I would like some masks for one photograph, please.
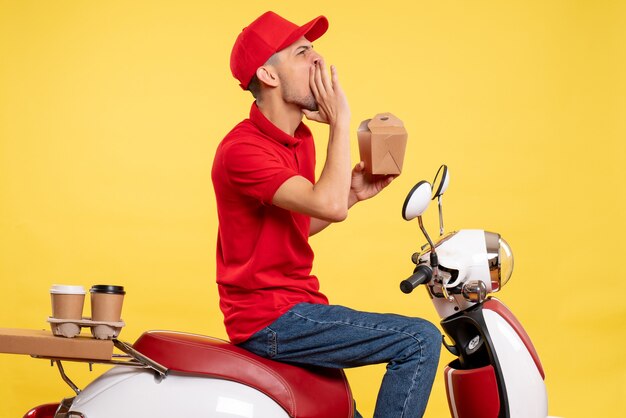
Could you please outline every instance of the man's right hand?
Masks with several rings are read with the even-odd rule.
[[[337,124],[344,124],[348,125],[350,120],[350,111],[347,99],[339,83],[336,67],[331,66],[331,73],[330,77],[324,69],[324,60],[317,60],[310,70],[310,87],[318,106],[318,111],[310,111],[303,108],[303,112],[307,119],[335,126]]]
[[[331,77],[324,69],[324,64],[322,60],[318,60],[312,68],[310,74],[310,84],[313,95],[318,104],[318,110],[313,112],[302,110],[308,119],[329,124],[330,128],[329,142],[325,165],[317,182],[313,184],[303,176],[295,176],[285,181],[277,190],[272,200],[273,204],[284,209],[301,213],[326,222],[341,222],[347,217],[351,180],[349,128],[350,118],[350,111],[346,97],[339,83],[335,67],[331,67]],[[315,233],[319,228],[315,228],[309,233]]]

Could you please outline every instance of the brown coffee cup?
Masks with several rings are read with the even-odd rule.
[[[91,298],[92,321],[97,321],[120,322],[123,301],[125,293],[123,286],[107,285],[95,285],[90,288]]]
[[[66,319],[81,320],[83,309],[86,290],[82,286],[66,285],[53,285],[50,290],[52,309],[52,317],[59,319]]]

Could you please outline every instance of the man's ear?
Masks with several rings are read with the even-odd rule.
[[[263,83],[271,87],[277,87],[279,84],[279,80],[276,72],[274,68],[268,64],[257,69],[256,74],[257,78]]]

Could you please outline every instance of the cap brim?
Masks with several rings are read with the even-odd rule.
[[[279,49],[279,51],[289,46],[302,37],[304,37],[311,42],[315,41],[323,35],[327,30],[329,26],[328,19],[324,16],[319,16],[300,27],[287,37]]]

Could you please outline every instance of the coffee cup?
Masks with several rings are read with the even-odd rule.
[[[125,293],[123,286],[109,285],[95,285],[90,288],[91,298],[92,321],[97,321],[120,322],[123,301]]]
[[[83,286],[69,285],[58,285],[54,284],[50,289],[52,308],[52,318],[63,319],[81,320],[86,292]]]

